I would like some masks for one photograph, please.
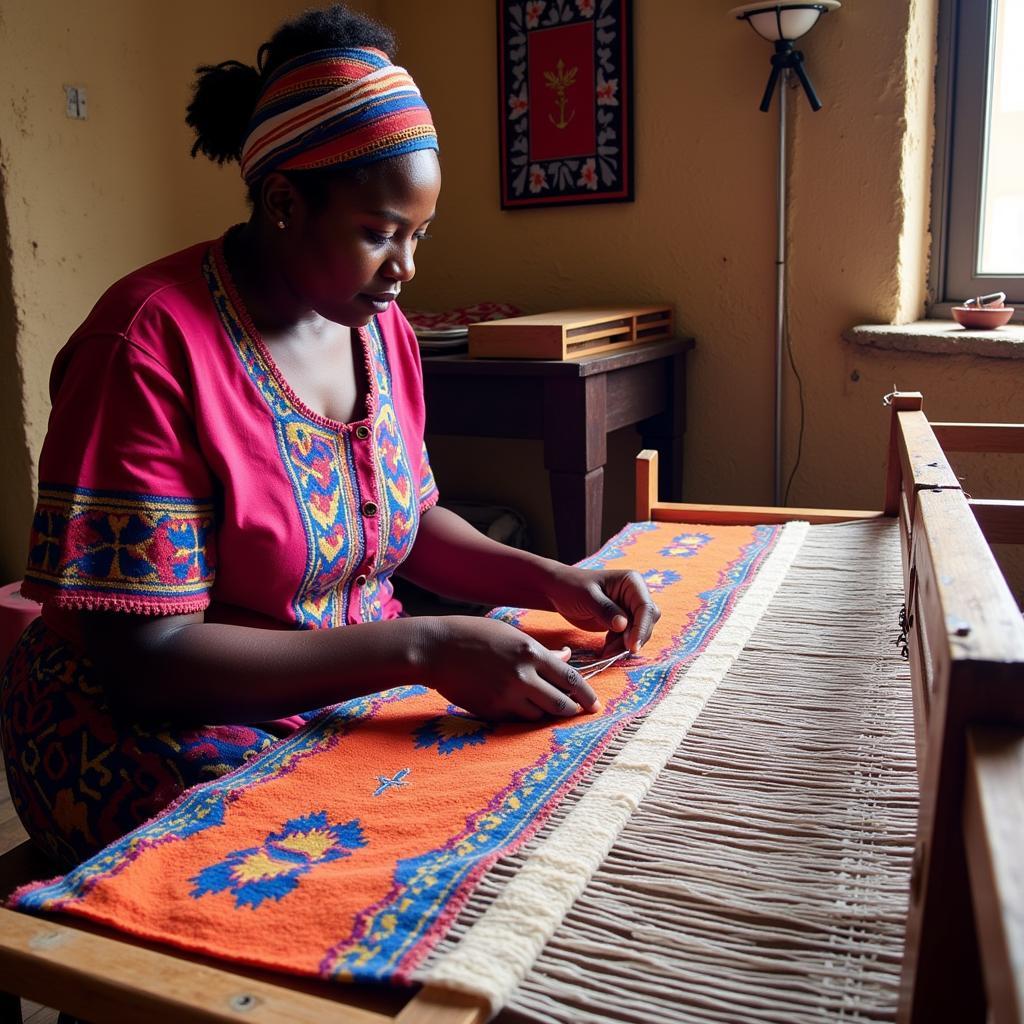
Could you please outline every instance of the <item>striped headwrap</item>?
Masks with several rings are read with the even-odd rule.
[[[273,170],[304,170],[342,164],[357,166],[416,150],[439,148],[430,112],[406,69],[393,65],[384,52],[369,47],[319,50],[285,62],[267,79],[250,121],[241,155],[242,176],[249,185]]]

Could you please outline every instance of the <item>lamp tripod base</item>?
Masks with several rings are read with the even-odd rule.
[[[792,40],[780,39],[774,42],[775,51],[771,59],[772,68],[760,107],[761,112],[769,112],[773,95],[781,75],[788,69],[793,71],[802,86],[812,110],[816,112],[821,109],[822,104],[818,98],[804,67],[804,58],[802,52],[794,49]]]

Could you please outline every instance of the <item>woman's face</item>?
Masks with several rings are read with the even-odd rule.
[[[433,217],[440,188],[440,168],[435,152],[423,149],[371,165],[357,179],[332,181],[326,206],[313,210],[296,194],[284,233],[283,274],[294,295],[326,319],[352,327],[364,326],[376,314],[386,310],[415,272],[414,253]]]

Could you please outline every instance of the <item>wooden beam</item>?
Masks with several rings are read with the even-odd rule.
[[[1024,454],[1024,424],[963,423],[959,422],[933,422],[931,426],[939,443],[945,451]]]
[[[907,616],[907,635],[906,639],[911,680],[916,765],[919,778],[924,775],[928,750],[927,746],[928,740],[932,680],[929,672],[928,639],[925,629],[925,619],[921,612],[921,605],[916,584],[916,572],[912,572],[909,586],[905,591],[905,612]]]
[[[653,505],[650,518],[655,521],[691,523],[695,525],[711,524],[728,525],[749,525],[781,523],[791,521],[806,521],[813,524],[834,523],[855,520],[872,520],[886,517],[882,511],[764,506],[709,505],[659,502]]]
[[[1017,1024],[1024,1019],[1024,874],[1021,870],[1021,852],[1024,848],[1024,734],[1017,730],[971,729],[967,739],[967,778],[963,821],[976,929],[979,939],[989,1017],[993,1024]]]
[[[1002,543],[1013,544],[1024,543],[1024,501],[1006,501],[983,499],[969,499],[968,503],[988,543]]]
[[[658,500],[658,451],[651,449],[644,449],[636,456],[635,465],[635,522],[644,522],[652,519],[652,510]]]
[[[984,991],[970,899],[967,861],[962,826],[966,754],[966,730],[971,723],[999,721],[1024,727],[1024,621],[960,490],[920,490],[913,531],[912,564],[917,580],[919,628],[923,628],[933,677],[926,758],[920,778],[921,791],[916,850],[902,971],[900,1021],[924,1024],[939,1020],[984,1021]]]
[[[923,411],[902,411],[895,414],[897,425],[897,441],[901,471],[901,487],[908,500],[910,515],[913,520],[916,506],[916,495],[925,490],[961,490],[961,484],[940,446]]]
[[[490,1008],[480,997],[452,990],[427,986],[401,1011],[395,1020],[395,1024],[481,1024],[490,1016]]]
[[[888,398],[891,410],[886,482],[883,509],[888,516],[896,516],[899,506],[899,497],[903,472],[900,452],[898,414],[902,411],[920,411],[923,407],[923,395],[919,392],[896,392]]]
[[[113,939],[60,922],[0,908],[0,991],[12,992],[92,1021],[145,1021],[149,1024],[238,1024],[314,1024],[328,1020],[335,1024],[391,1024],[395,1016],[348,1005],[343,1001],[352,993],[339,984],[336,998],[314,995],[281,983],[265,981],[169,953],[139,946],[127,938]]]

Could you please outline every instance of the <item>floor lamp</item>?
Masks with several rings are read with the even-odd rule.
[[[821,14],[840,8],[840,0],[818,0],[814,2],[769,2],[756,3],[747,3],[730,10],[730,16],[745,21],[763,38],[774,43],[775,51],[771,58],[771,71],[760,107],[761,112],[769,112],[773,95],[778,85],[780,115],[779,124],[777,197],[776,316],[775,334],[774,459],[773,493],[775,505],[781,504],[783,499],[781,480],[782,411],[782,360],[786,321],[785,237],[786,219],[786,143],[787,83],[790,73],[796,76],[813,110],[819,110],[821,105],[804,67],[804,59],[801,51],[794,49],[793,42],[811,29]]]

